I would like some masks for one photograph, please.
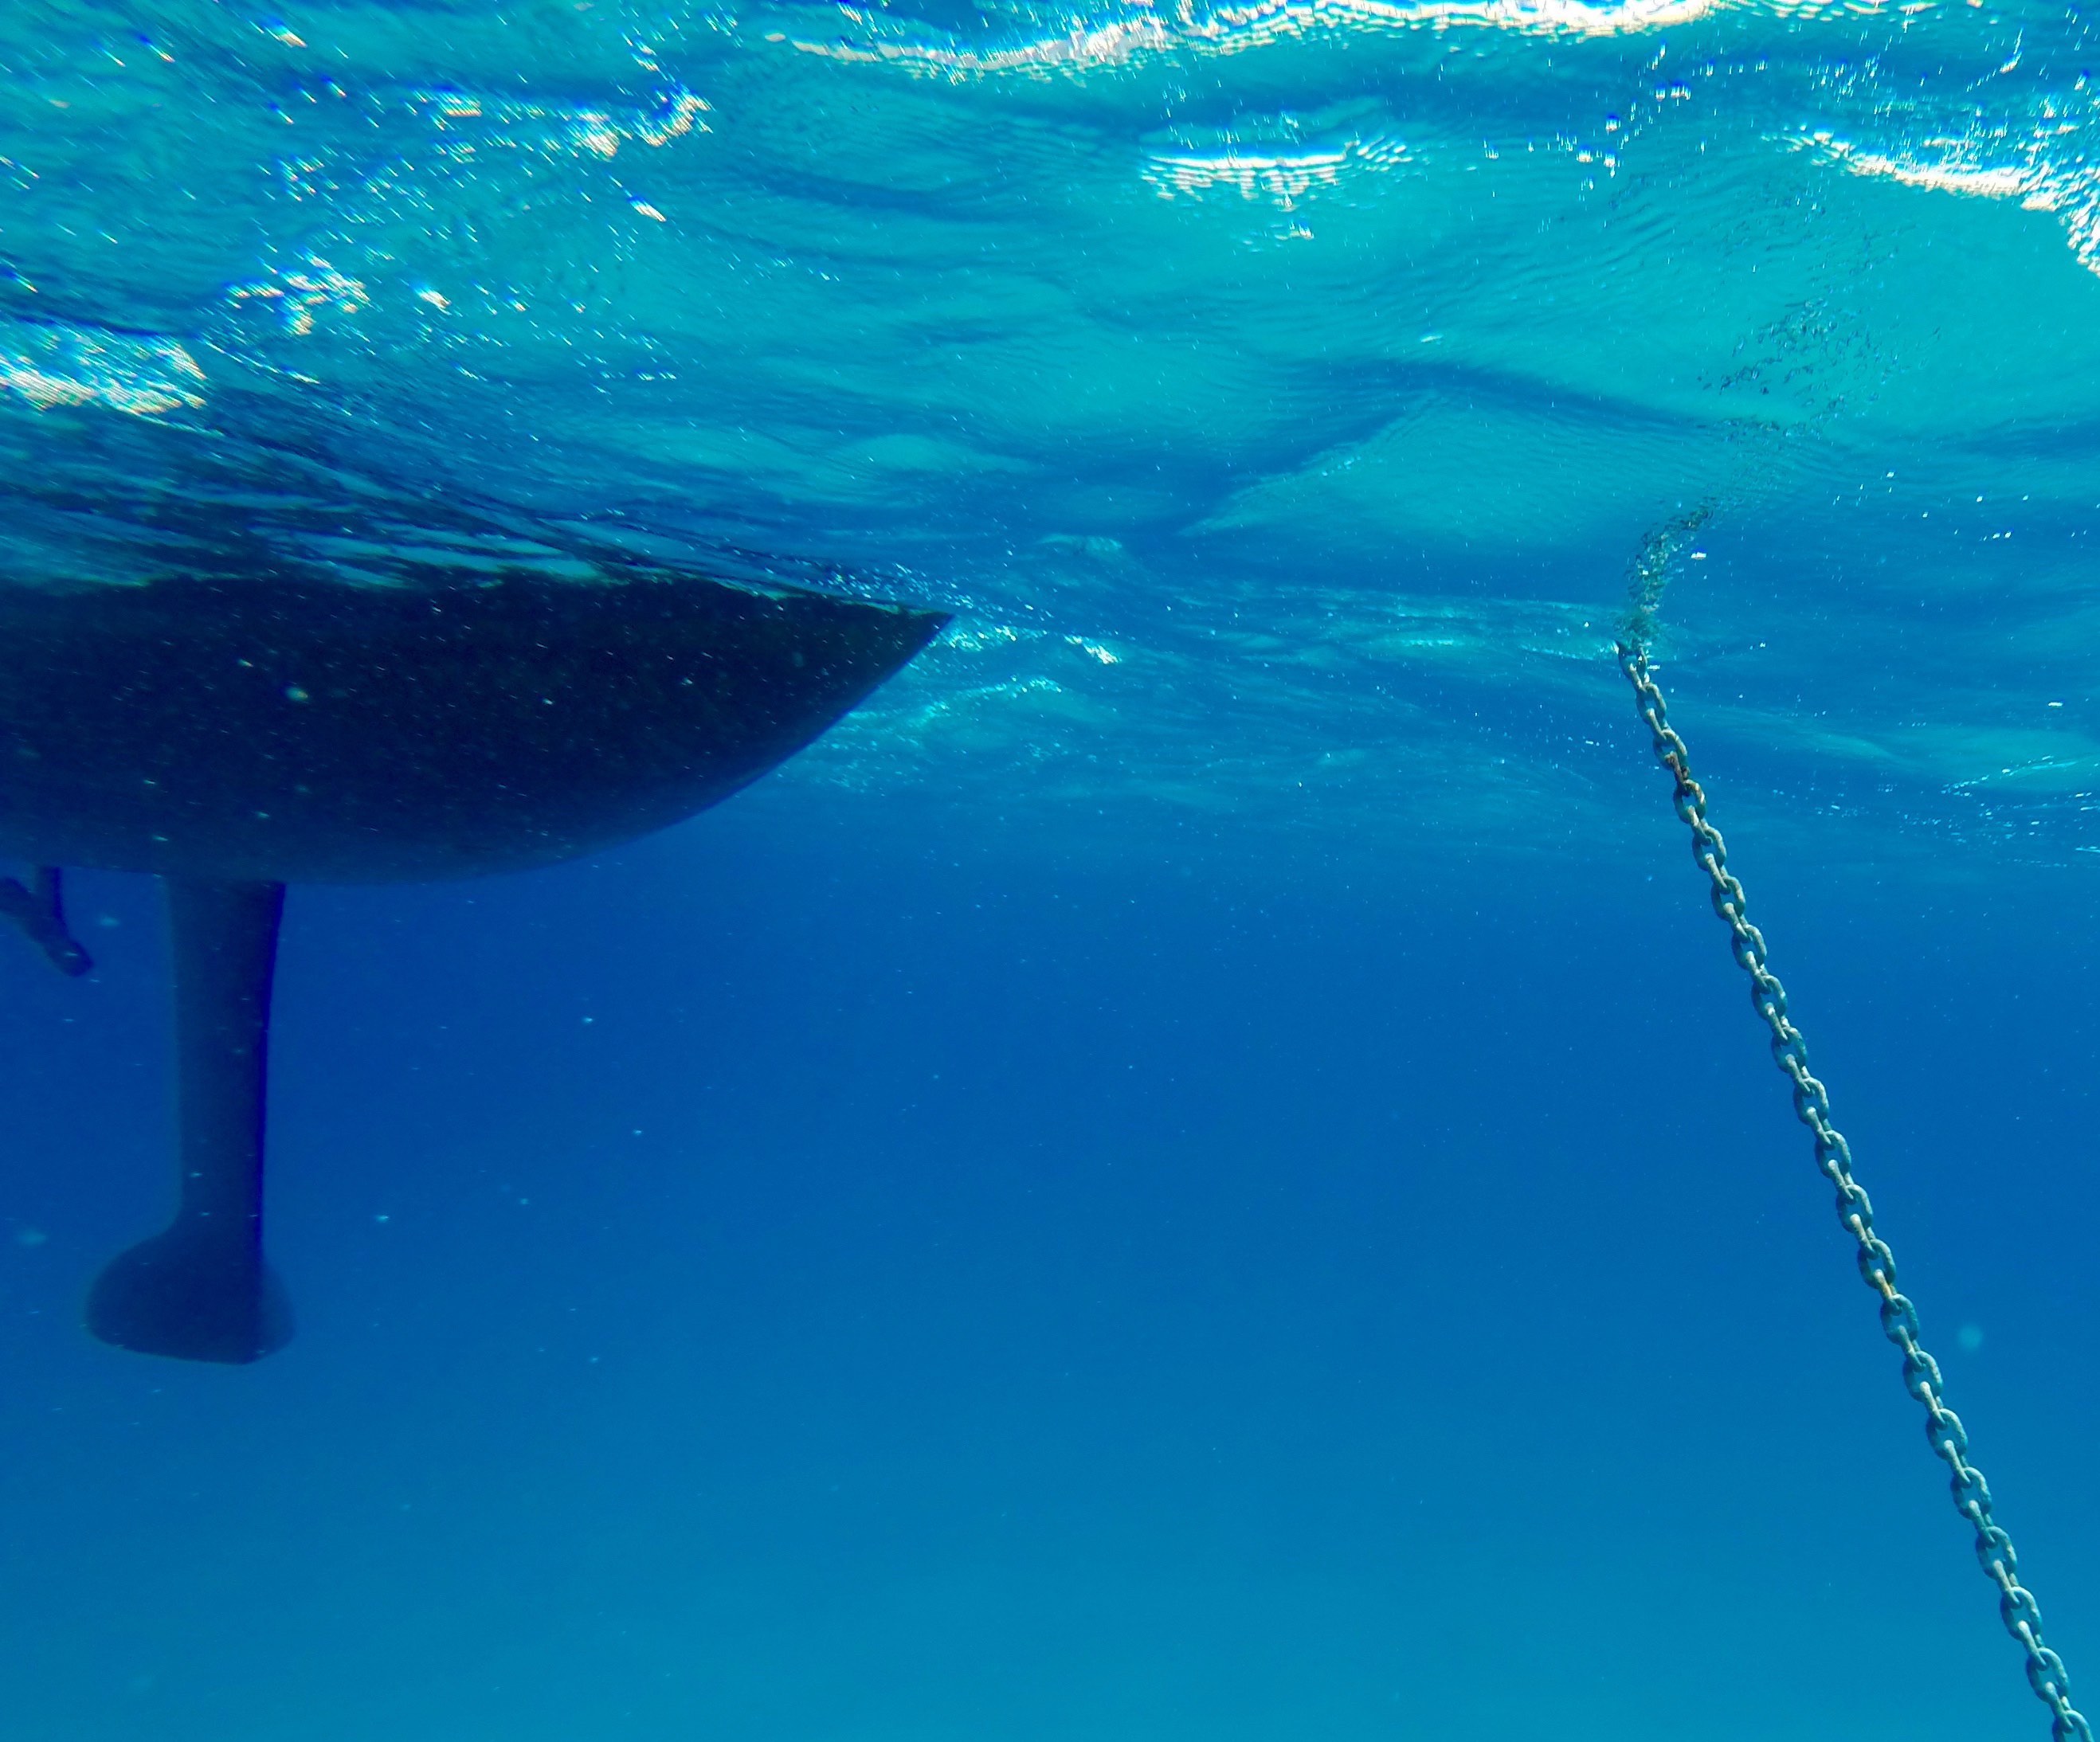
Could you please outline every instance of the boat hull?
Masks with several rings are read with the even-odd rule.
[[[695,577],[590,583],[512,576],[492,584],[411,589],[214,577],[64,590],[0,589],[0,853],[32,862],[236,881],[392,881],[465,876],[552,863],[650,832],[717,803],[806,745],[910,659],[941,626],[940,616],[807,593],[763,593]]]

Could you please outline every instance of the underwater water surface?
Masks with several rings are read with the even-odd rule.
[[[270,1223],[300,1334],[253,1368],[166,1363],[100,1347],[79,1325],[87,1280],[163,1212],[172,1090],[163,921],[148,879],[87,872],[68,891],[97,972],[69,982],[0,935],[0,1731],[29,1742],[1208,1742],[1798,1738],[1952,1742],[2046,1734],[1747,1001],[1612,653],[1640,553],[1676,527],[1655,638],[1661,677],[2074,1691],[2100,1703],[2093,1099],[2100,771],[2100,40],[2077,7],[1655,0],[1250,0],[1235,6],[697,6],[587,0],[261,5],[0,7],[0,583],[32,589],[224,571],[367,586],[646,561],[952,611],[926,654],[779,773],[690,824],[554,870],[476,882],[293,890],[277,984]]]

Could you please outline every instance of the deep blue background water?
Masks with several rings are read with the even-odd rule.
[[[103,1350],[76,1328],[80,1289],[105,1252],[151,1222],[163,1184],[166,1047],[153,901],[136,880],[83,878],[77,901],[108,965],[91,984],[7,968],[8,1212],[17,1235],[0,1270],[10,1471],[4,1653],[13,1733],[49,1739],[1268,1736],[1970,1737],[2032,1733],[2036,1718],[1667,810],[1629,730],[1625,786],[1651,802],[1629,865],[1405,867],[1350,882],[1256,836],[1212,828],[1178,856],[1074,854],[1056,840],[923,838],[857,802],[767,790],[619,856],[535,877],[410,891],[296,891],[280,977],[273,1237],[303,1318],[293,1347],[252,1370],[196,1369]],[[2092,1009],[2082,958],[2093,896],[2070,875],[1935,890],[1740,841],[1739,862],[2052,1626],[2075,1669],[2100,1630],[2090,1460]]]

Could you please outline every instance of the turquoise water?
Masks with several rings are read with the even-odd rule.
[[[2074,1683],[2100,1701],[2092,1116],[2097,628],[2089,529],[2100,508],[2100,47],[2079,11],[1969,6],[1489,3],[700,8],[465,1],[425,5],[17,7],[0,12],[0,559],[11,583],[272,565],[382,580],[624,549],[951,609],[938,645],[843,725],[748,795],[677,831],[558,871],[467,885],[294,891],[280,985],[271,1237],[302,1320],[283,1356],[225,1373],[119,1355],[77,1328],[86,1278],[152,1222],[166,1161],[165,946],[142,880],[82,876],[73,903],[100,971],[69,985],[2,937],[0,1726],[33,1742],[736,1742],[2005,1737],[2046,1734],[1858,1283],[1610,655],[1643,541],[1707,508],[1670,571],[1657,646],[1674,708]]]

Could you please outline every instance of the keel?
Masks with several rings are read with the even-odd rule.
[[[214,881],[169,877],[166,886],[173,935],[180,1130],[179,1210],[168,1228],[115,1258],[94,1283],[86,1310],[88,1329],[102,1341],[137,1352],[190,1361],[249,1363],[285,1345],[293,1330],[288,1300],[263,1255],[262,1200],[267,1043],[271,984],[284,889],[280,883]]]

